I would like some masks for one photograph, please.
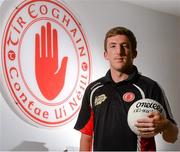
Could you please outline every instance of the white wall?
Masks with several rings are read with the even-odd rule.
[[[109,28],[116,26],[125,26],[134,31],[138,41],[138,56],[134,63],[139,67],[139,71],[155,80],[159,82],[164,89],[167,95],[175,118],[178,124],[180,124],[180,117],[178,112],[179,106],[180,74],[180,59],[179,61],[180,53],[180,33],[179,29],[180,25],[180,18],[170,15],[150,10],[140,7],[115,0],[112,1],[108,0],[94,0],[90,1],[86,0],[80,0],[76,1],[72,0],[65,0],[66,3],[72,10],[80,21],[87,36],[92,53],[93,69],[93,74],[92,81],[104,75],[109,65],[103,60],[103,45],[104,35]],[[24,150],[33,150],[32,147],[37,148],[34,150],[43,150],[47,149],[52,150],[62,150],[66,148],[73,149],[72,147],[78,147],[80,134],[72,128],[75,122],[75,119],[67,126],[54,130],[50,130],[37,128],[26,123],[22,120],[11,110],[2,96],[0,94],[0,114],[1,118],[0,127],[0,150],[22,150],[21,148],[25,148]],[[162,137],[157,137],[157,148],[160,150],[180,150],[180,139],[174,144],[168,144],[162,141]]]

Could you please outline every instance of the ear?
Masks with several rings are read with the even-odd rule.
[[[104,57],[107,61],[108,59],[108,52],[106,51],[104,51]]]
[[[137,50],[134,50],[133,53],[133,59],[137,57]]]

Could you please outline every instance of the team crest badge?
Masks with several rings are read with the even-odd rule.
[[[132,92],[126,92],[123,96],[123,100],[126,102],[132,102],[135,98],[135,94]]]
[[[3,21],[3,36],[1,48],[1,60],[5,84],[4,87],[9,97],[7,101],[18,115],[35,126],[52,127],[60,126],[68,123],[75,117],[80,108],[82,97],[86,88],[90,81],[91,71],[91,56],[87,40],[84,32],[80,23],[68,7],[61,2],[56,0],[25,0],[20,3],[11,13],[6,22]]]

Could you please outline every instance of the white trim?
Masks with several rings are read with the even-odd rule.
[[[141,142],[140,144],[141,140],[141,136],[138,136],[137,134],[137,152],[142,151],[141,148]],[[138,86],[134,84],[133,84],[140,92],[143,100],[144,98],[145,100],[145,94],[143,90]]]
[[[95,91],[99,88],[105,85],[99,85],[101,86],[97,86],[94,88],[93,89],[91,92],[90,97],[90,105],[92,109],[92,97]]]
[[[140,144],[141,140],[141,136],[138,136],[137,134],[137,152],[143,151],[141,149],[141,142]]]
[[[140,92],[143,100],[144,98],[145,100],[145,94],[143,90],[138,86],[137,85],[133,84]]]

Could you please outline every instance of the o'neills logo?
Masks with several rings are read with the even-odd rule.
[[[9,102],[15,102],[15,109],[20,111],[29,120],[36,125],[39,126],[53,127],[63,125],[73,119],[75,115],[79,110],[84,91],[90,80],[91,70],[90,54],[88,44],[80,24],[69,9],[63,4],[55,0],[26,0],[21,3],[12,13],[5,28],[3,37],[2,54],[3,70],[10,93],[14,101],[6,101]]]
[[[163,110],[164,109],[162,109],[160,104],[158,104],[151,102],[150,103],[146,102],[139,102],[136,104],[136,108],[149,108],[159,111],[161,114]]]

